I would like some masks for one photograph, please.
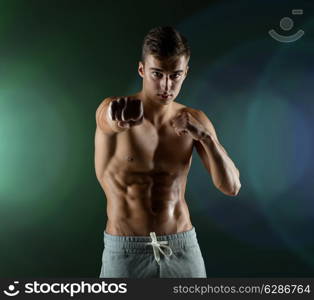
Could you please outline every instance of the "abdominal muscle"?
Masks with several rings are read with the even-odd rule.
[[[125,236],[149,236],[150,232],[154,232],[158,235],[172,234],[190,230],[192,226],[188,209],[184,196],[186,181],[186,174],[172,174],[165,172],[151,172],[147,173],[133,172],[124,172],[122,173],[109,174],[103,177],[107,179],[103,186],[107,200],[107,213],[108,219],[105,230],[107,234]]]

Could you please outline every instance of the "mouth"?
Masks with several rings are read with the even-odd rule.
[[[158,94],[158,96],[164,99],[167,99],[171,97],[173,95],[169,94]]]

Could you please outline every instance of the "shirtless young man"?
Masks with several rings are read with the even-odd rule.
[[[106,195],[108,220],[104,234],[104,246],[100,278],[117,277],[123,278],[176,277],[206,277],[205,265],[196,236],[195,229],[191,222],[185,197],[186,181],[191,164],[193,147],[195,147],[211,177],[215,186],[226,195],[233,196],[237,195],[241,186],[239,178],[239,172],[225,150],[219,142],[213,125],[203,112],[175,102],[188,71],[190,52],[186,39],[172,27],[158,27],[151,30],[144,39],[141,62],[139,62],[138,71],[143,80],[142,90],[134,95],[123,97],[109,97],[101,102],[96,112],[95,155],[95,164],[96,176]]]

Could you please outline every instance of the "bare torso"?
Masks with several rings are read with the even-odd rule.
[[[192,110],[181,104],[173,102],[171,114],[171,118],[158,129],[144,117],[142,125],[135,126],[126,131],[111,135],[106,135],[97,128],[95,138],[95,167],[98,173],[102,175],[99,181],[105,193],[107,200],[107,217],[106,232],[110,234],[127,236],[134,235],[147,236],[153,230],[157,235],[170,234],[186,231],[192,228],[188,207],[185,198],[185,193],[187,177],[192,162],[193,140],[189,135],[178,136],[170,124],[169,120],[182,110]]]

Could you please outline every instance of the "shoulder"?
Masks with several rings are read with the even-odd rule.
[[[98,126],[102,127],[105,117],[104,117],[108,107],[111,101],[118,98],[119,97],[111,96],[104,99],[99,103],[95,113],[96,122]]]
[[[102,102],[98,103],[98,106],[96,110],[96,117],[102,113],[112,100],[115,100],[119,98],[118,96],[110,96],[106,98],[100,101]]]
[[[110,96],[100,101],[102,102],[98,103],[98,105],[97,109],[102,107],[103,106],[104,106],[110,102],[112,100],[120,98],[116,96]]]
[[[178,113],[182,112],[186,112],[190,113],[193,117],[197,118],[200,122],[210,122],[210,121],[205,113],[201,110],[197,109],[181,104],[179,104],[178,109]]]
[[[112,97],[108,97],[106,98],[102,100],[100,100],[102,101],[98,103],[98,107],[97,107],[96,111],[100,109],[105,105],[109,102],[107,101],[111,101],[109,100],[113,98]]]

